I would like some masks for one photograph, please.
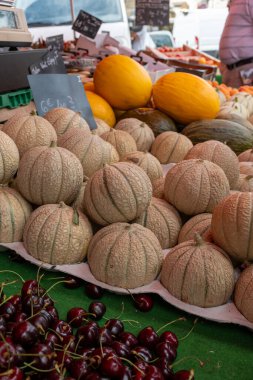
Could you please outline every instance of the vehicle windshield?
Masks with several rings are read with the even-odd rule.
[[[168,35],[155,34],[151,34],[151,37],[154,42],[156,45],[156,47],[162,47],[164,46],[173,47],[173,43],[171,39]]]
[[[26,19],[29,27],[44,26],[52,26],[72,24],[71,13],[70,0],[16,0],[16,8],[21,8],[25,10]],[[99,18],[105,23],[109,23],[122,21],[123,16],[122,14],[120,0],[73,0],[74,6],[75,18],[81,9]]]

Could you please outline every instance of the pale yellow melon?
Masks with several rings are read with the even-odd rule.
[[[82,165],[78,159],[74,154],[63,148],[57,147],[35,147],[26,152],[21,159],[17,176],[17,186],[22,195],[29,201],[34,204],[38,205],[60,203],[58,202],[62,201],[70,205],[76,197],[82,185],[83,177]]]
[[[52,143],[57,141],[57,136],[55,131],[52,125],[48,121],[41,117],[34,114],[28,115],[19,115],[18,117],[15,115],[6,122],[1,130],[4,132],[9,136],[10,136],[17,146],[19,151],[20,157],[22,157],[25,152],[30,149],[39,146],[50,146]]]
[[[216,205],[228,194],[230,189],[228,180],[223,170],[217,165],[209,161],[196,159],[192,159],[179,162],[169,170],[166,176],[164,189],[165,199],[170,203],[175,206],[177,210],[187,215],[195,215],[206,212],[211,213]]]
[[[164,200],[153,197],[149,206],[145,212],[139,217],[134,221],[151,230],[155,235],[158,239],[161,245],[162,249],[167,249],[173,247],[177,244],[178,238],[179,233],[182,226],[182,221],[180,216],[177,210],[171,205]]]
[[[244,270],[243,271],[240,275],[235,287],[234,300],[234,302],[238,310],[244,315],[246,319],[253,323],[253,301],[252,297],[253,291],[253,265],[250,265],[249,267]]]
[[[25,226],[24,235],[24,245],[29,254],[40,261],[55,265],[72,264],[82,262],[87,254],[89,244],[92,237],[92,227],[87,217],[79,211],[77,211],[61,202],[60,204],[47,204],[36,209],[29,218]]]
[[[106,132],[105,133],[101,135],[101,138],[112,145],[116,150],[118,153],[120,159],[121,159],[126,155],[131,152],[135,152],[137,150],[137,146],[135,141],[133,137],[128,133],[124,131],[120,130],[116,130],[111,128],[110,131]]]
[[[89,177],[94,173],[101,168],[106,164],[110,164],[119,161],[119,156],[115,148],[110,144],[105,141],[100,137],[93,133],[86,133],[85,131],[78,129],[72,129],[67,132],[61,137],[58,140],[58,145],[66,149],[75,154],[80,161],[82,165],[83,169],[83,174],[88,177]]]
[[[87,132],[91,132],[88,124],[85,119],[82,118],[80,113],[75,112],[72,110],[65,108],[58,107],[60,108],[55,108],[47,112],[44,116],[44,118],[50,122],[53,126],[55,130],[58,137],[62,135],[69,130],[72,129],[78,128],[83,130]]]
[[[1,219],[0,228],[0,243],[9,243],[22,241],[23,231],[27,220],[32,211],[32,206],[15,190],[4,186],[0,186],[0,221]]]
[[[169,132],[164,132],[157,136],[153,144],[152,143],[151,153],[159,160],[161,164],[176,163],[183,160],[186,155],[193,146],[192,142],[185,136],[176,132],[168,131]]]
[[[8,135],[1,131],[0,132],[0,184],[7,184],[13,177],[17,171],[19,163],[19,152],[17,147],[15,143]]]
[[[163,199],[164,197],[164,189],[165,179],[166,178],[162,177],[157,179],[152,183],[153,191],[153,197],[160,198],[158,199]]]
[[[210,140],[205,142],[197,144],[191,148],[185,157],[185,159],[201,159],[210,161],[216,164],[222,168],[226,175],[228,179],[231,189],[235,189],[237,185],[239,178],[239,164],[238,159],[235,153],[226,145],[221,142],[214,140]]]
[[[253,261],[253,233],[252,235],[253,227],[253,192],[237,192],[223,199],[215,208],[213,214],[211,226],[212,235],[215,242],[221,247],[234,259],[239,262],[249,261]]]
[[[207,213],[202,213],[191,218],[184,224],[179,234],[178,241],[178,243],[181,243],[185,241],[194,239],[195,234],[197,233],[205,240],[207,239],[206,238],[209,234],[211,225],[212,215],[213,214]]]
[[[137,151],[132,153],[128,153],[122,160],[123,161],[135,164],[143,169],[146,173],[150,179],[152,183],[156,180],[162,177],[163,177],[163,169],[159,161],[153,155],[148,152],[143,152]]]
[[[120,130],[126,131],[127,132],[133,137],[136,142],[137,148],[138,151],[142,151],[145,152],[150,150],[153,142],[154,142],[155,138],[154,134],[151,128],[145,123],[137,119],[133,118],[127,118],[121,120],[116,124],[115,129]]]
[[[150,203],[152,195],[152,185],[146,173],[136,165],[124,162],[120,162],[109,165],[105,165],[103,169],[98,170],[89,180],[85,188],[83,206],[89,216],[97,223],[101,225],[106,225],[117,222],[128,222],[134,220],[144,212]]]
[[[163,258],[162,250],[158,240],[150,230],[138,224],[115,223],[102,229],[94,235],[89,246],[88,255],[88,262],[91,271],[96,279],[107,284],[123,288],[131,289],[148,284],[156,278],[160,271]]]
[[[234,286],[234,273],[232,263],[224,251],[217,246],[211,243],[203,241],[200,236],[196,236],[195,240],[188,240],[174,247],[167,255],[163,263],[160,280],[163,286],[175,297],[184,302],[197,306],[205,308],[219,306],[224,304],[228,301],[232,294]]]

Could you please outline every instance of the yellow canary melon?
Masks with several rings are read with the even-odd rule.
[[[99,281],[106,283],[110,285],[128,289],[131,289],[145,285],[155,280],[159,273],[161,268],[163,257],[162,249],[156,236],[148,229],[138,224],[115,223],[102,229],[94,235],[90,243],[88,253],[88,262],[91,271],[95,278]]]
[[[86,95],[92,111],[94,117],[104,120],[110,127],[114,127],[116,123],[116,118],[113,110],[109,103],[102,97],[95,93],[90,91],[86,91]]]
[[[116,54],[118,55],[112,55],[102,60],[97,66],[94,75],[95,92],[104,98],[114,108],[122,110],[126,110],[146,106],[150,99],[152,90],[152,81],[147,71],[139,63],[127,56]]]
[[[162,284],[173,296],[186,303],[205,308],[219,306],[224,304],[228,301],[232,294],[234,286],[234,273],[231,261],[224,251],[217,246],[211,243],[203,241],[201,237],[197,235],[194,240],[188,240],[174,247],[167,255],[163,263],[160,280]]]
[[[89,244],[93,234],[91,225],[87,217],[78,210],[77,211],[61,202],[60,204],[49,204],[41,206],[34,211],[30,216],[25,226],[24,233],[24,246],[30,255],[40,261],[55,265],[72,264],[82,262],[85,258],[87,254]]]
[[[214,119],[218,113],[220,106],[220,102],[219,97],[214,88],[205,80],[197,76],[188,73],[178,72],[173,72],[163,76],[153,85],[153,97],[156,108],[157,108],[179,123],[186,125],[192,122],[204,119]]]

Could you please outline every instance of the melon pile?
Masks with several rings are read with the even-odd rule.
[[[205,81],[180,75],[178,83],[175,76],[166,76],[153,87],[154,100],[159,111],[150,107],[152,85],[149,78],[138,64],[119,58],[108,57],[98,65],[94,80],[96,93],[108,103],[118,119],[113,129],[104,120],[96,119],[98,129],[91,131],[86,121],[78,114],[70,110],[61,108],[49,111],[43,118],[36,115],[15,115],[5,123],[0,132],[0,218],[0,243],[22,241],[28,253],[39,261],[57,265],[78,263],[86,260],[94,277],[102,283],[127,289],[137,288],[148,284],[157,279],[173,296],[184,302],[201,307],[214,307],[224,304],[233,299],[239,311],[253,323],[253,302],[248,298],[253,289],[253,269],[249,264],[253,261],[253,170],[253,126],[246,119],[253,111],[250,99],[242,95],[233,101],[237,104],[244,104],[249,112],[240,114],[223,109],[216,119],[220,106],[219,98],[214,89]],[[238,137],[241,130],[252,135],[251,147],[248,149],[250,138],[243,145]],[[250,266],[236,280],[235,269],[246,263]],[[177,122],[191,123],[179,133],[171,117]],[[113,78],[112,67],[121,63],[117,77]],[[187,95],[195,87],[194,100]],[[173,90],[175,95],[174,99],[165,97]],[[206,121],[197,120],[202,116],[211,118]],[[203,93],[206,89],[210,95],[207,100]],[[203,99],[196,105],[197,99],[202,93]],[[227,132],[228,141],[222,141]],[[185,109],[181,98],[185,96]],[[204,106],[208,101],[210,108]]]

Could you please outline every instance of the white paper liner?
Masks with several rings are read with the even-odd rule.
[[[179,309],[189,313],[212,321],[223,323],[232,323],[247,327],[253,330],[253,323],[250,323],[237,309],[232,301],[231,301],[224,305],[217,307],[207,308],[203,308],[187,304],[173,297],[162,285],[159,280],[155,280],[148,285],[133,289],[129,289],[132,294],[143,293],[153,293],[157,294],[170,304]],[[7,244],[1,243],[1,246],[8,248],[14,251],[24,259],[36,265],[49,270],[59,271],[68,274],[75,276],[89,282],[100,286],[103,288],[118,294],[124,294],[129,295],[128,291],[122,288],[114,287],[96,280],[92,274],[87,263],[83,263],[68,265],[59,265],[55,266],[38,261],[28,254],[21,242],[9,243]],[[165,254],[170,250],[165,250],[164,253]]]

